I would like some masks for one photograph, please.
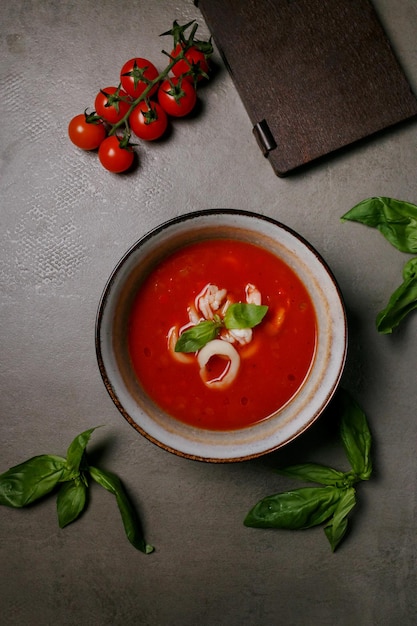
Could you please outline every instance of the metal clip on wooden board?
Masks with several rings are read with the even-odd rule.
[[[267,157],[270,151],[275,149],[277,145],[268,125],[265,119],[254,125],[253,130],[254,135],[261,150],[264,156]]]

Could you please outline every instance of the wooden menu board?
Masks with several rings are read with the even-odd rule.
[[[302,166],[382,130],[417,115],[417,101],[399,64],[370,0],[195,0],[231,75],[252,123],[255,137],[277,175],[284,176]]]

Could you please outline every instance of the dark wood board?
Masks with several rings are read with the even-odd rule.
[[[417,101],[372,5],[369,0],[195,0],[231,75],[252,123],[255,137],[277,175],[284,176],[313,161],[417,115]]]

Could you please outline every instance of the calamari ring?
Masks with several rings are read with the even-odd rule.
[[[200,375],[205,385],[214,388],[221,389],[230,385],[236,377],[240,366],[240,357],[238,352],[229,342],[219,339],[215,339],[208,342],[198,353],[197,358],[200,369]],[[226,357],[228,360],[223,372],[217,377],[213,379],[208,378],[206,365],[213,356],[217,356]]]

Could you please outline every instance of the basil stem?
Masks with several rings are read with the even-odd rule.
[[[62,484],[58,492],[57,499],[57,508],[59,527],[63,528],[70,523],[74,521],[78,518],[85,508],[87,496],[87,486],[85,481],[81,478],[76,478]]]
[[[416,279],[417,277],[417,258],[411,258],[405,265],[403,269],[403,279],[406,281],[412,279]]]
[[[0,476],[0,505],[4,505],[19,508],[26,506],[46,495],[52,491],[65,474],[66,468],[66,461],[63,457],[51,455],[39,455],[11,468]]]
[[[340,489],[332,486],[318,487],[302,488],[266,497],[259,501],[249,512],[243,522],[247,526],[261,528],[304,529],[320,524],[329,519],[335,510],[340,498]]]
[[[324,527],[324,531],[330,543],[333,553],[343,538],[346,532],[348,524],[348,514],[356,504],[356,495],[354,487],[350,487],[343,492],[332,517],[328,524]]]
[[[411,258],[405,265],[403,269],[403,283],[394,291],[389,300],[386,307],[377,315],[376,322],[377,329],[380,333],[385,334],[392,333],[393,329],[397,327],[406,315],[417,308],[417,258]]]
[[[342,221],[355,221],[378,229],[390,243],[402,252],[413,253],[417,253],[417,205],[387,197],[371,197],[360,202],[341,217]]]
[[[340,428],[341,439],[348,459],[354,472],[360,480],[368,480],[372,473],[372,463],[370,454],[371,446],[371,435],[365,414],[354,399],[345,390],[340,390],[342,405],[342,412]]]
[[[107,471],[101,470],[90,465],[89,471],[92,478],[99,484],[115,496],[121,515],[125,531],[128,539],[134,547],[147,554],[153,552],[154,547],[146,543],[140,529],[140,525],[132,505],[119,478],[115,475]]]

